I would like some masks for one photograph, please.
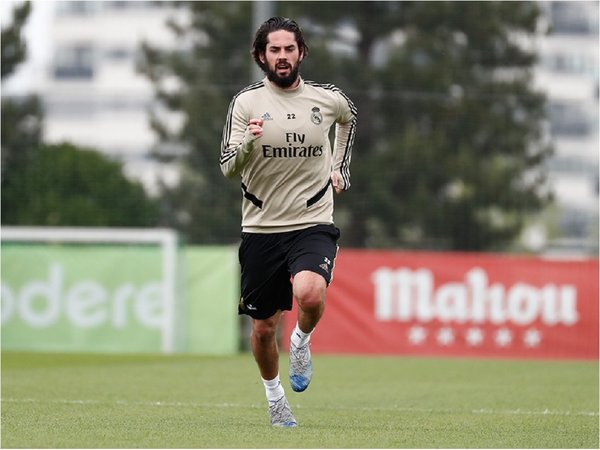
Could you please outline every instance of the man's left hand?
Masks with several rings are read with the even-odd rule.
[[[339,177],[337,173],[336,172],[332,172],[331,177],[332,184],[335,190],[336,194],[340,194],[343,190],[339,185]]]

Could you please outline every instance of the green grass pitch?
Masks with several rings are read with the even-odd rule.
[[[133,355],[79,355],[2,352],[2,425],[1,444],[3,448],[599,448],[598,361],[539,361],[444,359],[315,355],[313,359],[315,372],[310,388],[302,393],[293,393],[287,380],[287,357],[282,354],[280,367],[286,392],[299,424],[295,429],[276,429],[269,425],[263,388],[251,354],[228,357]]]

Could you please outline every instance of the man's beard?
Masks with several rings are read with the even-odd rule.
[[[290,73],[286,76],[282,77],[277,74],[276,69],[272,70],[271,68],[267,68],[266,73],[268,79],[279,87],[284,89],[291,87],[297,79],[299,74],[299,68],[300,64],[291,67]]]

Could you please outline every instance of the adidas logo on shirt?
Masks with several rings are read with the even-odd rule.
[[[261,118],[265,121],[269,120],[273,120],[273,119],[269,113],[270,112],[265,112]]]

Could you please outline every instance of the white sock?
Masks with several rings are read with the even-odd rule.
[[[266,380],[261,377],[262,381],[264,385],[267,399],[269,402],[273,402],[279,399],[285,395],[283,387],[281,384],[279,374],[272,380]]]
[[[291,341],[296,347],[300,347],[304,345],[308,342],[310,341],[310,336],[312,332],[310,333],[305,333],[301,331],[297,323],[291,335]]]

